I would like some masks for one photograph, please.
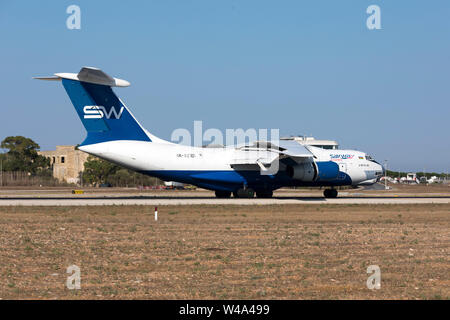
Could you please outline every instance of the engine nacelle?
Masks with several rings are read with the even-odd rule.
[[[338,164],[332,161],[324,161],[320,162],[316,162],[317,170],[318,170],[317,181],[328,181],[338,179],[339,173],[340,173],[339,166]]]
[[[312,162],[307,162],[303,163],[297,164],[293,166],[287,166],[286,171],[287,174],[290,178],[298,180],[307,182],[311,182],[315,180],[317,176],[317,170],[315,164]]]

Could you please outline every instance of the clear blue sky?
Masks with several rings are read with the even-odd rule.
[[[192,128],[194,120],[203,120],[205,128],[279,128],[282,135],[306,134],[325,139],[335,139],[344,147],[359,149],[370,153],[379,160],[389,159],[389,166],[394,169],[410,170],[445,171],[450,169],[450,6],[449,0],[417,1],[344,0],[340,1],[275,1],[247,0],[209,1],[1,1],[0,6],[1,62],[1,112],[0,139],[10,135],[22,135],[30,137],[40,144],[42,149],[53,149],[56,145],[81,143],[86,133],[60,83],[34,81],[31,77],[37,75],[49,75],[55,72],[78,72],[81,66],[97,66],[116,77],[128,80],[133,84],[128,88],[115,90],[149,131],[167,140],[175,128]],[[380,5],[382,30],[369,31],[366,27],[366,8],[372,4]],[[81,7],[81,30],[67,30],[66,25],[66,7],[74,3]]]

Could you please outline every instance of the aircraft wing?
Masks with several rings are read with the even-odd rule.
[[[274,160],[290,159],[296,162],[300,162],[307,161],[313,158],[315,156],[306,147],[293,140],[281,140],[276,142],[264,141],[258,141],[251,144],[240,147],[238,150],[247,151],[243,154],[239,152],[240,158],[235,158],[231,164],[232,166],[243,165],[255,165],[262,166],[271,164]]]
[[[279,147],[281,155],[282,153],[285,157],[300,158],[312,158],[314,155],[310,152],[308,148],[293,140],[281,140],[277,142],[277,143]]]

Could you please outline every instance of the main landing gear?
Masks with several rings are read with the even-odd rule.
[[[236,198],[253,198],[255,194],[255,191],[251,188],[241,188],[233,192],[233,196]]]
[[[256,195],[257,198],[270,198],[274,195],[272,190],[268,190],[256,191],[251,188],[241,188],[233,192],[233,197],[236,198],[252,198]],[[231,192],[229,191],[215,190],[215,194],[217,198],[230,198],[231,196]]]
[[[338,191],[335,189],[325,189],[323,194],[324,194],[325,199],[326,198],[336,198],[338,195]]]
[[[231,196],[231,192],[229,191],[216,190],[215,193],[216,197],[219,198],[230,198]]]

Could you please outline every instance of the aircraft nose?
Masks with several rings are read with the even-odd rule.
[[[380,164],[379,165],[379,170],[381,173],[381,175],[378,175],[377,180],[378,181],[380,181],[381,178],[386,176],[386,170],[385,166],[384,166]]]

